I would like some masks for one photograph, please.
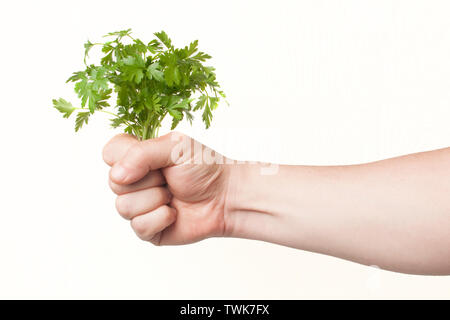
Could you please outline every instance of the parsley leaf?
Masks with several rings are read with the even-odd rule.
[[[71,103],[61,98],[57,100],[55,99],[53,99],[53,104],[56,109],[62,113],[63,113],[63,118],[69,118],[72,113],[76,110]]]
[[[143,59],[139,56],[133,57],[135,56],[127,56],[127,57],[121,60],[121,62],[122,66],[120,70],[122,71],[122,76],[124,80],[133,81],[137,84],[139,84],[142,80],[144,76],[144,63]]]
[[[88,121],[90,114],[89,112],[79,112],[77,115],[75,123],[75,132],[77,132],[83,125],[88,123]]]
[[[147,69],[147,75],[150,81],[153,78],[158,81],[163,81],[164,77],[162,76],[164,75],[162,71],[159,70],[159,63],[157,62],[150,64]]]
[[[160,31],[153,34],[169,49],[171,49],[173,48],[171,40],[168,36],[164,31]]]
[[[86,60],[88,56],[88,54],[90,50],[94,45],[95,44],[91,43],[89,40],[84,44],[85,52],[84,57],[84,61],[86,64]]]

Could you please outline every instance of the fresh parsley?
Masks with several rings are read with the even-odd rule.
[[[111,127],[124,127],[125,132],[136,136],[141,140],[157,137],[159,129],[164,118],[168,113],[172,118],[172,130],[185,118],[192,124],[193,112],[200,110],[207,129],[211,125],[212,111],[216,109],[221,98],[226,98],[217,81],[214,68],[202,63],[211,58],[208,54],[198,51],[198,41],[196,40],[183,48],[175,48],[167,34],[163,31],[155,33],[156,38],[147,43],[131,36],[131,29],[121,31],[109,33],[103,37],[109,40],[98,44],[86,41],[84,57],[86,70],[75,72],[66,82],[73,82],[75,91],[81,100],[81,107],[77,108],[62,98],[53,100],[53,106],[62,113],[64,118],[68,118],[76,111],[75,131],[79,130],[83,125],[88,123],[89,117],[96,112],[104,112],[112,115]],[[99,65],[88,64],[89,52],[96,46],[100,47],[103,54]],[[114,108],[110,104],[113,94],[116,102]]]

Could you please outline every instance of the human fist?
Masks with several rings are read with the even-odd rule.
[[[226,207],[230,169],[223,157],[191,138],[179,133],[170,133],[164,136],[149,140],[139,141],[133,136],[125,134],[118,135],[108,142],[103,151],[103,158],[110,167],[109,184],[113,192],[117,194],[116,207],[121,216],[131,221],[131,225],[138,237],[157,245],[171,245],[192,243],[210,237],[227,235],[227,216]]]

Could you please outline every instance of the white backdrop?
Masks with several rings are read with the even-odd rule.
[[[1,49],[0,53],[1,123],[0,248],[0,298],[363,298],[450,298],[450,277],[413,276],[381,271],[338,259],[255,241],[235,239],[212,239],[183,247],[154,247],[137,239],[126,221],[115,212],[114,196],[107,186],[108,168],[101,159],[101,148],[115,132],[108,128],[107,116],[98,115],[76,135],[73,130],[74,119],[66,120],[51,107],[51,100],[62,96],[77,102],[71,86],[64,83],[71,73],[82,68],[83,43],[88,39],[97,40],[107,32],[132,28],[138,38],[151,39],[153,32],[164,29],[179,47],[199,38],[200,48],[213,56],[212,61],[231,106],[220,105],[210,130],[205,130],[199,118],[192,128],[184,124],[179,129],[232,158],[271,161],[294,164],[348,164],[375,160],[407,153],[450,146],[450,1],[151,1],[5,1],[0,4]]]

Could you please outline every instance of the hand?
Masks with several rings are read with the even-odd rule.
[[[113,138],[105,147],[103,151],[103,157],[106,163],[112,167],[110,172],[109,183],[112,190],[117,194],[116,207],[121,216],[131,221],[132,228],[140,238],[156,245],[170,245],[191,243],[210,237],[226,235],[227,225],[226,203],[229,169],[229,165],[214,163],[213,159],[223,159],[220,155],[190,138],[178,133],[172,133],[158,138],[139,142],[134,136],[121,134]]]

